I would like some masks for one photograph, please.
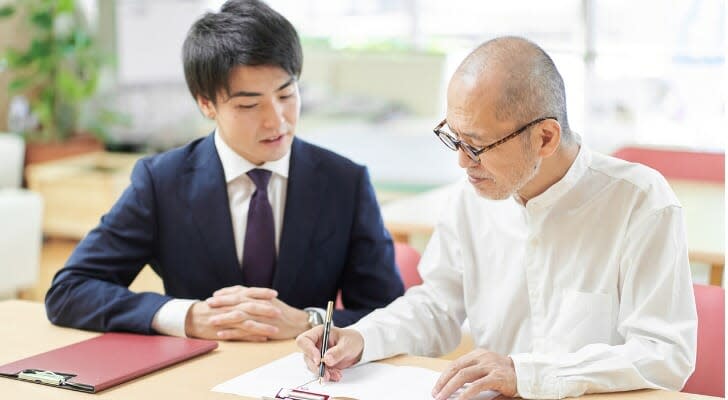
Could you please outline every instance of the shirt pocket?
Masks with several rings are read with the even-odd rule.
[[[610,295],[601,293],[586,292],[564,289],[552,329],[552,343],[557,346],[551,349],[560,352],[573,352],[589,344],[602,343],[609,344],[612,330],[612,304]]]

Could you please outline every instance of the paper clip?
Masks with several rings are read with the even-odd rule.
[[[66,387],[78,390],[93,392],[93,386],[68,381],[76,375],[43,370],[33,369],[27,369],[17,373],[16,378],[18,379],[35,383],[61,387]]]
[[[23,380],[50,385],[60,386],[66,384],[66,376],[51,371],[37,370],[24,370],[17,374],[17,378]]]
[[[330,395],[316,393],[299,389],[288,389],[282,388],[276,395],[275,399],[298,400],[330,400]]]

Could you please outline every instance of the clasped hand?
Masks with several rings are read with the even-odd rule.
[[[185,329],[188,336],[210,339],[217,339],[261,342],[271,339],[288,339],[294,337],[308,328],[308,313],[290,306],[277,298],[278,293],[272,289],[266,288],[235,286],[219,289],[207,300],[194,303],[187,315]]]

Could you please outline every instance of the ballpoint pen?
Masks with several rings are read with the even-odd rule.
[[[334,303],[333,301],[329,301],[327,305],[326,318],[325,317],[323,336],[322,341],[321,354],[321,358],[319,370],[319,384],[323,383],[324,374],[325,370],[325,365],[323,361],[323,358],[328,348],[328,341],[330,333],[332,322]]]

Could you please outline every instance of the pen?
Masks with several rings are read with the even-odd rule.
[[[333,312],[334,305],[334,301],[329,301],[327,305],[327,309],[326,316],[324,324],[324,328],[322,341],[321,354],[321,358],[319,370],[319,385],[323,382],[324,373],[325,369],[325,365],[323,361],[323,358],[328,348],[328,341],[331,328]]]

